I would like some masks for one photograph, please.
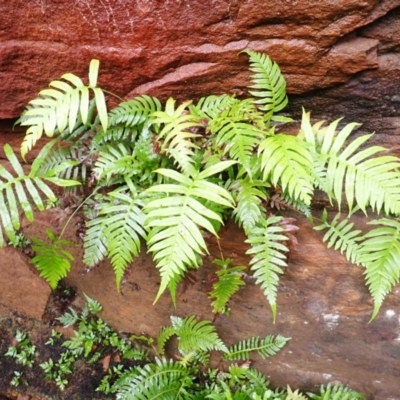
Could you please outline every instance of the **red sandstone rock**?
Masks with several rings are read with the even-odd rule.
[[[18,116],[28,101],[53,79],[57,79],[67,70],[85,78],[90,59],[97,58],[101,60],[100,81],[101,86],[123,97],[146,92],[165,99],[171,95],[183,99],[230,91],[241,92],[248,83],[247,56],[237,56],[240,50],[247,48],[268,53],[280,64],[287,78],[289,92],[298,94],[346,82],[353,76],[365,70],[380,70],[381,65],[377,56],[378,45],[385,43],[399,40],[390,25],[376,28],[372,23],[400,5],[400,0],[343,0],[339,1],[271,0],[267,6],[261,1],[225,0],[209,1],[181,0],[176,1],[142,0],[127,3],[119,0],[60,2],[10,0],[0,5],[0,82],[2,89],[0,103],[0,118],[13,118]],[[359,34],[360,28],[369,24],[365,37]]]

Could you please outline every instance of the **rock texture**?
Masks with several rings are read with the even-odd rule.
[[[44,312],[51,290],[49,286],[37,275],[36,271],[32,270],[28,263],[28,257],[24,255],[19,251],[11,247],[0,248],[0,309],[0,314],[4,316],[10,312],[18,312],[32,318],[40,320]]]
[[[248,83],[247,56],[237,54],[245,48],[265,52],[278,61],[287,78],[289,94],[300,95],[314,91],[311,98],[295,98],[292,110],[299,112],[300,104],[314,110],[314,115],[336,115],[342,111],[351,118],[367,117],[367,127],[378,126],[391,132],[398,129],[398,96],[400,92],[399,17],[400,0],[323,0],[269,0],[268,5],[257,0],[138,0],[130,2],[119,0],[34,1],[13,0],[0,3],[0,85],[2,89],[0,104],[0,118],[16,118],[27,103],[44,86],[67,71],[86,77],[90,58],[101,59],[100,85],[122,97],[130,97],[144,92],[164,98],[172,95],[182,100],[207,94],[227,92],[242,93]]]

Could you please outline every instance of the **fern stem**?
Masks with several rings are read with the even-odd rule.
[[[72,219],[84,204],[92,197],[97,193],[100,188],[101,187],[98,187],[82,202],[70,216],[64,226],[59,236],[59,239],[61,239],[67,227]]]
[[[126,101],[126,100],[115,94],[107,90],[103,89],[102,90],[102,91],[113,96],[122,102]]]

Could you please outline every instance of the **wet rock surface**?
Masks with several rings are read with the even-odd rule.
[[[379,315],[372,323],[368,323],[372,310],[371,298],[365,286],[362,269],[348,263],[343,256],[333,250],[326,250],[321,233],[313,230],[309,221],[296,216],[300,229],[297,234],[299,244],[290,252],[289,265],[281,279],[278,298],[278,320],[274,325],[269,306],[260,288],[250,281],[230,301],[231,315],[216,318],[215,325],[222,338],[228,345],[251,336],[263,337],[269,334],[280,334],[292,338],[284,350],[272,358],[264,360],[254,357],[254,366],[267,375],[273,386],[289,386],[311,391],[321,384],[340,382],[366,394],[368,399],[382,400],[400,399],[400,293],[398,286],[387,298]],[[177,309],[175,309],[168,295],[164,295],[154,306],[153,301],[159,286],[159,276],[149,255],[142,253],[134,262],[126,273],[120,293],[116,291],[114,274],[108,262],[103,262],[88,273],[81,261],[82,251],[79,247],[72,249],[75,259],[72,270],[65,281],[66,287],[76,289],[77,297],[70,299],[75,307],[83,306],[85,293],[99,301],[104,309],[101,315],[112,327],[121,332],[131,332],[137,335],[146,334],[156,338],[161,326],[170,325],[170,315],[186,316],[195,314],[198,318],[213,320],[212,310],[207,293],[209,280],[216,267],[212,263],[213,257],[220,257],[219,243],[209,238],[210,256],[205,259],[204,266],[191,274],[190,284],[182,286],[179,293]],[[222,229],[220,244],[224,257],[232,257],[235,265],[248,264],[243,233],[232,222]],[[44,318],[48,325],[52,315],[57,317],[70,302],[48,302]],[[24,227],[25,234],[43,237],[44,226],[34,224]],[[1,259],[4,268],[11,269],[16,257],[6,251]],[[8,294],[3,289],[0,299],[21,295],[8,286]],[[32,295],[47,297],[48,291],[30,289]],[[73,224],[65,237],[71,240],[76,240]],[[362,216],[357,216],[356,225],[362,227],[367,220]],[[41,221],[50,221],[51,217],[45,211],[41,217]],[[53,223],[52,228],[57,231],[58,225]]]
[[[266,52],[279,63],[287,79],[289,93],[295,96],[294,111],[300,112],[300,105],[313,110],[316,116],[346,115],[365,123],[366,127],[390,134],[399,127],[397,97],[400,93],[399,44],[399,24],[400,0],[330,1],[269,1],[268,6],[256,0],[218,0],[214,1],[180,0],[171,1],[143,0],[124,2],[120,0],[60,2],[11,0],[0,5],[0,84],[2,88],[0,118],[15,118],[20,114],[27,102],[53,79],[57,79],[67,70],[85,78],[90,59],[97,58],[101,61],[100,85],[122,97],[129,97],[146,92],[164,99],[172,95],[180,100],[230,91],[237,94],[242,93],[248,84],[247,57],[237,53],[246,48]]]

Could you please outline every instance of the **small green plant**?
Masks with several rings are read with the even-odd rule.
[[[87,363],[91,364],[98,361],[109,353],[118,354],[122,359],[135,360],[139,360],[146,359],[146,352],[141,349],[133,347],[130,341],[121,337],[107,325],[105,321],[96,316],[102,309],[102,306],[95,300],[86,295],[86,301],[85,306],[80,315],[72,308],[58,319],[64,327],[74,326],[78,325],[78,329],[70,339],[63,342],[62,346],[67,349],[61,353],[59,360],[55,361],[51,358],[39,365],[44,370],[46,380],[54,381],[61,391],[65,390],[68,383],[67,377],[73,373],[73,365],[80,358],[84,358]],[[54,345],[56,340],[60,339],[60,334],[53,329],[50,337],[46,343],[48,345]]]
[[[16,363],[20,365],[25,366],[32,367],[34,360],[36,356],[36,346],[32,344],[30,340],[24,332],[17,330],[15,337],[16,344],[14,346],[10,346],[5,354],[7,356],[14,358]]]
[[[9,245],[22,251],[31,245],[31,243],[29,239],[21,232],[15,234],[15,240],[9,241],[8,244]]]
[[[56,138],[43,147],[26,176],[10,146],[5,146],[4,151],[13,168],[13,174],[0,167],[0,247],[3,243],[2,230],[12,242],[20,226],[18,206],[30,220],[34,219],[32,205],[43,211],[45,202],[56,202],[56,197],[45,181],[61,186],[84,186],[91,192],[81,205],[87,215],[83,262],[91,268],[107,257],[114,271],[118,291],[125,271],[139,253],[144,241],[162,278],[155,302],[167,288],[175,302],[178,285],[189,271],[201,267],[203,255],[208,253],[205,233],[218,237],[218,230],[227,218],[234,218],[243,229],[249,245],[250,269],[268,300],[275,321],[277,310],[277,294],[280,277],[287,265],[289,231],[281,216],[273,215],[271,204],[286,204],[312,219],[311,201],[316,188],[326,193],[331,203],[343,210],[346,201],[350,217],[356,210],[376,212],[381,218],[370,222],[378,227],[363,235],[353,232],[351,223],[329,222],[325,213],[319,229],[328,229],[329,245],[339,249],[353,262],[365,268],[366,283],[372,295],[374,307],[371,319],[375,318],[386,296],[400,279],[400,241],[398,217],[400,213],[400,159],[383,153],[387,150],[380,146],[365,146],[372,135],[351,136],[359,124],[342,124],[339,119],[324,127],[323,122],[312,124],[310,114],[303,111],[301,127],[297,135],[284,134],[284,123],[291,119],[281,114],[287,104],[286,82],[277,64],[266,55],[249,50],[243,50],[250,60],[251,80],[249,98],[239,99],[230,95],[210,96],[180,104],[170,97],[163,106],[157,98],[144,95],[123,102],[107,113],[104,92],[97,86],[98,60],[90,62],[88,86],[74,74],[65,74],[32,100],[18,122],[28,128],[20,150],[23,158],[43,135]],[[69,255],[63,247],[66,243],[48,232],[49,245],[34,239],[36,255],[33,261],[53,288],[69,271]],[[235,273],[226,269],[219,272],[220,284],[215,286],[211,295],[215,312],[225,312],[228,299],[241,284]]]
[[[32,344],[32,343],[25,333],[17,329],[15,336],[15,344],[12,346],[10,346],[4,356],[11,357],[15,360],[16,364],[27,367],[32,368],[34,362],[37,355],[36,346]],[[17,387],[22,383],[25,385],[29,385],[26,379],[22,379],[23,373],[22,371],[14,371],[14,376],[11,380],[10,384],[15,387]]]

